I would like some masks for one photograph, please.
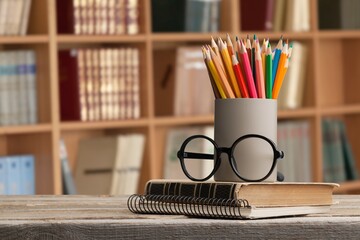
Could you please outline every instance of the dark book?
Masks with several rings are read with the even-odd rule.
[[[184,32],[185,28],[185,5],[186,1],[182,0],[173,0],[169,1],[159,0],[151,0],[152,20],[152,32]]]
[[[59,86],[60,106],[61,120],[86,120],[87,115],[85,111],[86,109],[86,97],[84,96],[85,92],[84,79],[84,74],[81,74],[83,68],[83,64],[81,63],[83,54],[81,50],[64,50],[59,52],[58,56],[59,60],[58,62],[59,66]]]
[[[244,31],[252,31],[256,30],[261,31],[266,30],[265,26],[268,8],[270,7],[272,8],[271,4],[269,0],[242,0],[240,5],[241,25],[241,30]]]
[[[319,28],[322,29],[340,29],[341,27],[341,15],[340,10],[341,12],[340,0],[319,0],[318,2]]]
[[[75,23],[74,10],[74,6],[75,0],[58,0],[56,1],[57,21],[57,27],[58,33],[63,34],[75,33]]]

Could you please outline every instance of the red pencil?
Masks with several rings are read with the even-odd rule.
[[[241,94],[242,97],[245,98],[249,98],[249,96],[246,85],[245,80],[240,68],[240,65],[235,55],[232,55],[232,60],[233,68],[235,75],[237,79]]]

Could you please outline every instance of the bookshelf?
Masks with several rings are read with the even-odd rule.
[[[213,123],[213,116],[173,117],[172,112],[173,90],[164,91],[160,86],[160,77],[166,63],[174,60],[176,46],[208,43],[212,33],[151,33],[151,1],[139,0],[140,22],[140,33],[136,35],[100,36],[86,36],[56,33],[56,0],[33,0],[30,16],[28,36],[0,36],[0,49],[16,49],[31,48],[37,52],[37,74],[38,112],[39,124],[33,125],[0,127],[0,155],[28,153],[34,154],[36,158],[36,184],[37,194],[62,194],[61,169],[59,154],[59,141],[62,137],[66,143],[71,169],[75,169],[78,143],[82,139],[92,137],[136,132],[146,134],[146,143],[139,189],[143,188],[145,182],[152,178],[162,178],[166,133],[172,127],[193,125],[200,126]],[[360,96],[357,92],[359,85],[360,70],[353,63],[359,61],[360,57],[351,53],[360,49],[360,31],[352,30],[318,30],[318,5],[317,0],[311,0],[311,30],[307,32],[256,32],[257,36],[261,39],[265,37],[275,40],[283,33],[286,38],[306,43],[310,50],[309,65],[305,89],[306,93],[304,108],[288,111],[278,111],[279,120],[303,119],[310,122],[312,150],[312,158],[313,180],[322,182],[322,143],[321,122],[324,117],[335,116],[343,119],[347,125],[349,137],[357,162],[358,169],[360,172],[360,149],[355,147],[360,141]],[[58,60],[57,55],[59,50],[81,46],[135,46],[139,48],[141,56],[140,65],[140,96],[141,119],[131,120],[93,122],[61,122],[59,114]],[[214,35],[224,36],[228,33],[233,36],[244,36],[254,32],[241,32],[239,10],[241,1],[222,0],[220,32]],[[342,184],[338,192],[360,192],[360,180]]]

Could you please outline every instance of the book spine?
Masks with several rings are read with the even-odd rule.
[[[79,91],[80,111],[80,120],[83,121],[88,121],[88,114],[87,103],[86,84],[86,79],[85,60],[85,50],[83,49],[78,49],[77,63],[78,67],[78,71]]]
[[[104,0],[94,0],[94,10],[95,30],[95,34],[101,34],[102,24],[102,1]]]
[[[99,58],[100,60],[99,54],[99,50],[97,49],[93,49],[91,50],[92,54],[92,69],[93,89],[93,94],[94,100],[93,104],[94,112],[94,120],[98,121],[102,119],[101,114],[101,100],[100,93],[101,95],[100,89],[101,85],[100,80],[100,73]]]
[[[27,33],[28,26],[30,13],[31,6],[32,0],[24,0],[24,9],[23,9],[21,21],[20,26],[20,35],[26,35]]]
[[[61,139],[59,145],[60,158],[61,162],[62,172],[63,184],[64,194],[76,194],[76,190],[75,183],[74,183],[70,167],[69,166],[68,160],[68,156],[65,143],[63,139]]]
[[[81,20],[82,4],[82,0],[73,0],[73,9],[74,27],[74,34],[78,35],[82,33],[82,27],[81,29],[82,24]]]
[[[112,99],[113,111],[114,119],[119,119],[120,115],[119,117],[119,83],[118,78],[119,80],[119,66],[118,68],[119,62],[119,53],[118,49],[112,49],[111,55],[112,69],[112,85],[113,83]]]
[[[27,98],[28,92],[26,80],[26,66],[25,57],[26,55],[24,51],[18,51],[16,52],[17,64],[17,72],[19,80],[18,100],[19,118],[19,124],[24,124],[28,123],[28,116],[27,111],[28,113],[28,109],[27,102],[28,104]]]
[[[105,58],[106,64],[105,62],[106,80],[107,84],[106,93],[107,109],[108,117],[109,120],[113,120],[114,118],[114,109],[113,94],[114,90],[113,85],[113,80],[112,55],[112,48],[111,50],[110,48],[105,50]]]
[[[18,156],[9,156],[6,158],[7,164],[7,172],[8,194],[11,195],[16,195],[21,194],[20,190],[20,164]]]
[[[101,25],[100,34],[104,35],[108,33],[108,1],[106,1],[102,0],[101,3],[100,7],[101,11],[100,19]]]
[[[100,91],[100,101],[101,117],[102,119],[100,120],[106,120],[108,119],[107,104],[107,87],[106,68],[106,50],[104,49],[100,49],[99,52],[100,59],[99,61],[100,69],[99,67]]]
[[[126,55],[125,62],[125,109],[126,113],[125,114],[125,118],[127,119],[131,119],[132,117],[132,111],[133,107],[132,103],[132,94],[133,94],[132,90],[132,86],[133,82],[132,75],[132,49],[130,48],[126,48],[125,51],[125,57]]]
[[[116,0],[108,0],[108,27],[107,34],[112,35],[114,35],[116,33],[116,29],[115,25],[116,17],[115,13],[116,5]]]
[[[79,10],[80,26],[80,34],[87,35],[85,34],[89,34],[89,28],[88,13],[88,0],[80,0],[79,6]]]
[[[37,102],[37,92],[36,71],[36,56],[34,51],[30,50],[24,52],[26,61],[26,72],[27,92],[28,108],[27,106],[28,112],[28,123],[30,124],[34,124],[38,122],[37,111],[38,113]]]
[[[4,126],[9,124],[8,107],[9,102],[8,91],[8,86],[7,65],[7,53],[5,52],[0,52],[0,125]]]
[[[120,49],[119,50],[119,92],[118,90],[119,98],[119,115],[120,119],[125,119],[126,117],[126,91],[125,87],[126,81],[126,67],[125,63],[126,59],[125,50],[126,49],[122,48]]]
[[[5,33],[5,25],[7,14],[7,12],[8,0],[3,0],[1,1],[0,2],[0,35],[4,35]]]
[[[184,196],[188,196],[206,198],[221,198],[232,199],[236,198],[236,193],[237,185],[233,183],[203,183],[181,182],[158,182],[148,181],[145,187],[145,195],[167,195]]]
[[[126,32],[125,15],[125,0],[116,0],[115,3],[114,11],[115,17],[115,33],[119,35],[122,34],[124,34]]]
[[[93,67],[92,50],[90,49],[86,49],[84,50],[85,58],[85,71],[85,80],[86,88],[85,86],[86,102],[86,106],[87,110],[88,118],[89,121],[93,121],[95,120],[94,99],[94,82],[93,75],[92,70],[93,72]]]
[[[8,191],[7,185],[8,187],[7,180],[7,164],[6,157],[0,157],[0,195],[4,195],[8,194],[7,189]]]
[[[74,0],[63,0],[59,1],[56,1],[56,7],[57,27],[58,33],[62,34],[66,33],[67,34],[74,34],[75,32],[74,25],[75,27],[74,16]],[[63,20],[66,19],[65,21]]]
[[[127,34],[135,34],[139,33],[139,20],[138,0],[126,0],[126,18]]]
[[[14,51],[9,51],[8,54],[8,59],[9,63],[8,68],[8,86],[9,100],[8,98],[9,106],[8,112],[9,116],[9,125],[18,125],[19,123],[19,106],[18,108],[19,103],[18,99],[19,89],[19,80],[17,72],[17,61],[16,52]]]
[[[35,169],[34,164],[35,166],[35,160],[33,155],[22,155],[24,156],[19,156],[20,164],[20,180],[21,194],[30,195],[34,195],[35,193]]]
[[[209,31],[211,32],[215,32],[219,31],[220,13],[220,0],[215,0],[211,2],[210,17]]]
[[[132,101],[133,109],[132,107],[133,112],[132,116],[135,120],[136,119],[140,118],[140,86],[139,59],[139,50],[135,48],[133,49],[132,50],[132,77],[133,81],[132,92]]]
[[[94,35],[95,33],[96,26],[95,17],[95,0],[87,0],[86,8],[87,14],[87,21],[88,25],[87,32],[89,35]]]

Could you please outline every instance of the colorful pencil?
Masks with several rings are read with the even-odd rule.
[[[240,43],[240,53],[239,53],[241,61],[243,65],[243,69],[245,74],[245,77],[247,84],[249,95],[252,98],[257,98],[257,95],[251,68],[248,55],[243,42],[241,40]]]
[[[262,63],[261,52],[259,43],[257,40],[257,43],[255,51],[255,61],[256,73],[256,77],[257,85],[256,83],[258,97],[261,98],[266,98],[265,90],[264,73]]]
[[[288,58],[288,48],[287,44],[285,44],[282,50],[281,56],[280,59],[279,64],[276,75],[275,81],[273,86],[272,97],[275,99],[279,98],[278,97],[279,92],[282,85],[282,82],[284,77],[283,73],[285,66],[285,64]]]
[[[224,88],[221,81],[220,76],[217,71],[215,66],[211,58],[210,51],[208,50],[206,50],[206,62],[210,72],[214,79],[215,83],[216,86],[222,99],[226,99],[227,97],[225,93]]]
[[[278,67],[279,62],[281,53],[282,52],[283,44],[283,39],[282,41],[283,36],[281,36],[280,40],[279,40],[275,50],[274,55],[272,66],[272,81],[274,85],[274,83],[276,74]]]
[[[227,78],[230,83],[232,89],[235,94],[236,97],[239,98],[241,97],[240,90],[238,85],[236,79],[232,66],[231,60],[229,55],[228,50],[226,46],[222,41],[220,38],[220,51],[222,58],[223,63],[224,63],[227,75]]]
[[[207,51],[204,46],[203,48],[202,46],[203,57],[205,65],[207,69],[208,74],[210,81],[215,97],[216,98],[222,98],[222,97],[219,91],[219,87],[221,88],[221,86],[217,86],[214,78],[210,70],[209,66],[207,62],[207,58],[206,53],[207,55]]]
[[[249,98],[249,96],[246,85],[244,77],[242,72],[240,68],[240,65],[236,56],[234,55],[232,55],[232,63],[234,72],[237,79],[241,94],[242,97],[245,98]]]
[[[222,85],[222,86],[227,98],[235,98],[234,92],[233,91],[226,77],[226,74],[221,67],[221,58],[218,56],[216,56],[215,52],[210,48],[209,47],[211,58],[219,75]]]
[[[272,55],[271,46],[269,43],[268,46],[266,56],[266,71],[265,80],[266,94],[266,98],[271,99],[272,97]]]
[[[265,62],[265,55],[267,50],[268,40],[267,40],[264,38],[261,51],[262,63],[263,67],[263,71],[264,77],[266,73],[265,72],[266,67]]]
[[[232,56],[234,54],[234,50],[232,42],[229,34],[227,34],[226,43],[227,41],[227,47],[229,55],[230,56]]]

